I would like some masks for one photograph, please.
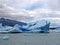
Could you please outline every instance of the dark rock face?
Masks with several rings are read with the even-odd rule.
[[[9,26],[14,26],[15,24],[19,24],[20,26],[24,25],[28,25],[26,23],[13,20],[2,18],[0,18],[0,24],[1,22],[4,27],[4,25]]]

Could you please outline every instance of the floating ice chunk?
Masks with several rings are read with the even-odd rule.
[[[9,36],[0,36],[0,40],[8,40],[9,38]]]

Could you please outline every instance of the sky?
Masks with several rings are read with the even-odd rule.
[[[8,5],[9,6],[13,7],[17,9],[22,9],[20,8],[26,9],[32,11],[30,10],[34,10],[38,8],[46,8],[54,10],[60,10],[60,6],[59,3],[60,5],[60,0],[1,0],[0,2]]]
[[[26,20],[30,20],[35,19],[36,20],[38,18],[42,18],[51,17],[55,18],[53,17],[60,18],[60,0],[0,0],[0,17],[14,18],[16,20],[22,20],[23,17],[23,21]],[[19,17],[20,17],[20,18],[19,19]]]

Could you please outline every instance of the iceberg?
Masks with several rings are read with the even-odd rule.
[[[50,22],[46,21],[46,20],[38,20],[38,21],[33,21],[34,22],[24,23],[24,22],[23,23],[22,22],[17,22],[18,21],[10,20],[9,18],[7,21],[6,19],[3,19],[3,21],[2,20],[0,20],[1,23],[0,23],[0,32],[3,32],[4,33],[4,32],[11,33],[11,32],[49,32],[49,26],[50,26]],[[13,23],[15,23],[14,25]],[[2,21],[2,22],[1,21]],[[5,21],[5,22],[4,21]],[[3,23],[4,22],[4,23]],[[6,24],[7,23],[7,24]],[[11,24],[10,24],[11,23]],[[21,23],[21,24],[20,24]]]
[[[50,22],[43,20],[38,20],[40,21],[31,22],[29,23],[25,26],[20,27],[20,31],[21,30],[24,32],[49,32],[49,30]]]

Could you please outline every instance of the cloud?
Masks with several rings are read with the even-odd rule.
[[[7,17],[14,18],[16,20],[23,20],[21,21],[27,20],[25,21],[29,20],[28,21],[33,19],[34,17],[35,20],[39,18],[39,19],[42,18],[51,17],[55,18],[53,17],[59,18],[60,16],[60,4],[59,6],[60,2],[59,0],[0,0],[1,4],[0,2],[0,15],[2,17]],[[5,6],[1,6],[3,4]],[[32,17],[33,17],[33,18],[32,19]]]
[[[2,0],[2,2],[13,7],[18,8],[22,8],[33,4],[37,2],[39,0],[4,0],[6,1]]]
[[[38,1],[40,2],[37,2],[33,4],[26,7],[26,10],[30,10],[30,11],[40,8],[45,8],[45,3],[42,1]]]
[[[9,6],[13,7],[17,9],[26,8],[28,10],[33,10],[37,8],[44,8],[48,9],[46,8],[53,10],[60,10],[60,4],[59,6],[60,2],[59,0],[0,0],[0,2],[4,3],[2,4],[7,4]]]
[[[59,10],[60,12],[60,1],[58,0],[46,0],[46,3],[49,9],[54,10]]]

